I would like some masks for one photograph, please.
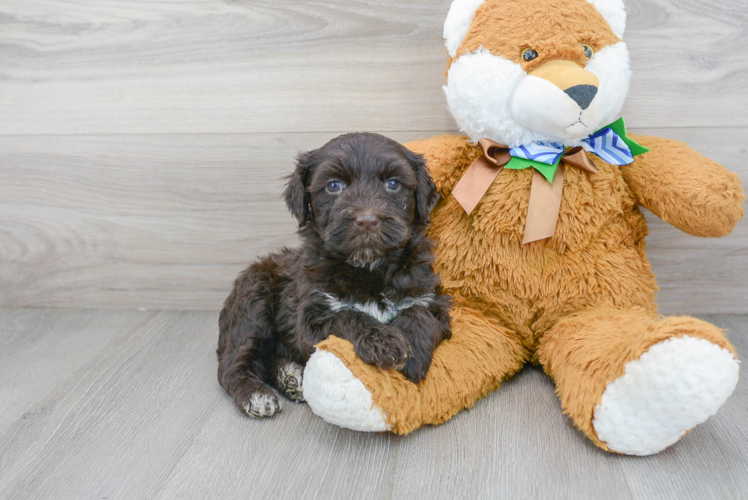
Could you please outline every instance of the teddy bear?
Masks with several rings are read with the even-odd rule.
[[[733,392],[740,366],[734,349],[718,327],[688,316],[660,317],[655,303],[656,283],[645,253],[646,224],[640,206],[685,232],[702,238],[728,235],[742,217],[744,196],[737,175],[675,140],[629,134],[620,115],[630,80],[629,54],[623,38],[627,18],[622,0],[454,0],[443,27],[449,59],[444,90],[449,109],[464,135],[444,135],[408,143],[407,147],[425,157],[441,198],[432,214],[431,237],[434,241],[435,267],[445,291],[453,297],[452,338],[438,346],[427,378],[417,386],[395,371],[379,370],[358,360],[350,343],[333,336],[320,343],[307,364],[303,384],[304,396],[315,413],[333,424],[361,431],[389,431],[404,435],[426,424],[440,424],[494,390],[527,363],[539,364],[554,382],[563,411],[594,444],[607,451],[635,455],[655,454],[678,441],[685,433],[714,414]]]

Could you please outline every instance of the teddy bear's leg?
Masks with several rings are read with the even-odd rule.
[[[738,377],[738,362],[733,348],[717,327],[692,317],[669,317],[661,319],[639,308],[620,310],[613,307],[599,307],[563,318],[542,338],[538,356],[547,373],[554,379],[563,410],[594,443],[606,450],[635,455],[655,454],[673,444],[689,430],[715,413],[734,390]]]
[[[529,352],[517,335],[483,312],[456,304],[452,310],[452,338],[441,343],[436,350],[428,375],[418,386],[408,381],[401,373],[391,370],[380,370],[364,363],[356,356],[350,343],[333,336],[321,343],[306,365],[303,383],[303,395],[314,412],[330,423],[360,431],[389,431],[405,434],[425,424],[436,424],[444,422],[462,409],[471,407],[476,401],[496,388],[506,378],[520,369],[529,357]]]

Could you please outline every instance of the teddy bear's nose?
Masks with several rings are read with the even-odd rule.
[[[580,84],[582,85],[575,85],[563,91],[572,98],[581,108],[583,110],[587,109],[596,95],[598,88],[592,85]]]

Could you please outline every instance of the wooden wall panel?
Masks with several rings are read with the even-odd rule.
[[[339,133],[357,130],[381,131],[401,141],[455,129],[441,92],[445,57],[440,31],[450,1],[383,0],[183,1],[148,2],[134,1],[5,0],[0,3],[0,305],[201,308],[219,308],[235,274],[257,255],[296,241],[294,223],[280,200],[281,175],[290,170],[296,150],[316,147]],[[748,0],[626,0],[629,22],[627,33],[635,76],[624,112],[630,127],[647,133],[683,139],[747,178],[748,96]],[[649,254],[660,281],[662,310],[707,313],[747,312],[746,289],[740,278],[748,268],[748,231],[744,222],[728,239],[704,240],[685,235],[650,216]]]
[[[446,58],[440,31],[450,0],[421,0],[231,1],[144,2],[125,0],[93,2],[6,0],[0,4],[0,134],[207,133],[306,132],[368,130],[408,131],[449,129],[455,125],[445,107],[441,88]],[[626,111],[631,127],[748,126],[748,114],[735,111],[748,108],[744,81],[748,78],[748,2],[744,0],[627,0],[629,23],[626,39],[630,46],[634,75]]]
[[[0,304],[11,306],[72,306],[204,308],[218,308],[227,294],[234,276],[259,254],[296,242],[296,225],[281,199],[282,176],[292,170],[297,151],[315,148],[338,134],[243,135],[215,134],[193,135],[75,136],[29,136],[0,138]],[[420,137],[420,133],[391,134],[403,142]]]
[[[166,308],[217,308],[222,303],[236,274],[253,258],[286,244],[295,244],[295,223],[281,199],[282,177],[292,169],[295,152],[319,146],[336,134],[251,134],[247,135],[209,134],[199,135],[67,136],[0,137],[0,304],[8,306],[82,306]],[[748,271],[748,225],[742,222],[731,236],[719,239],[699,239],[678,231],[650,214],[651,234],[647,248],[661,287],[660,302],[665,312],[748,312],[743,275]],[[645,129],[636,131],[685,140],[748,179],[748,167],[740,159],[745,152],[746,129]],[[401,142],[433,134],[426,132],[387,134]]]

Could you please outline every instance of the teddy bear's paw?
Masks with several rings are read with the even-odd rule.
[[[383,411],[373,404],[372,396],[360,380],[358,380],[339,358],[330,352],[318,349],[307,362],[303,379],[303,394],[308,404],[312,409],[314,413],[330,423],[343,427],[359,431],[379,432],[390,430]]]
[[[613,451],[633,455],[651,455],[663,450],[677,441],[689,430],[714,415],[732,393],[738,381],[739,363],[731,352],[706,340],[685,336],[665,340],[653,346],[639,358],[626,364],[624,375],[609,383],[594,413],[593,425],[598,436]]]

